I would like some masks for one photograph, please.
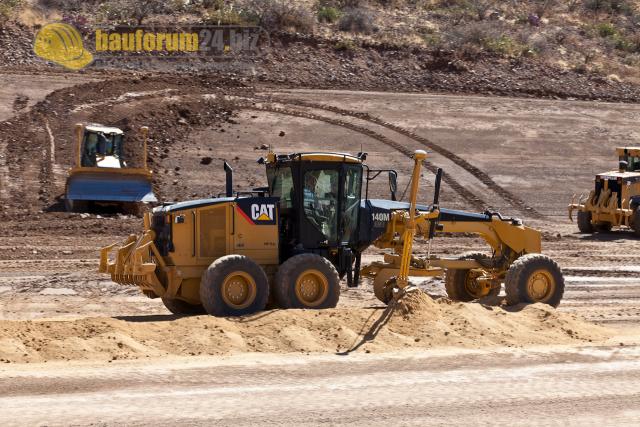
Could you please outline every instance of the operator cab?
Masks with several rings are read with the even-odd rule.
[[[309,252],[317,253],[328,258],[347,256],[350,260],[349,247],[353,245],[357,236],[363,172],[363,158],[341,153],[300,153],[277,156],[271,152],[267,159],[262,159],[266,165],[270,196],[280,198],[281,241],[282,259],[286,259],[298,253]]]
[[[123,131],[118,128],[93,124],[85,127],[82,145],[81,167],[120,168],[126,167],[123,157]]]
[[[392,170],[372,170],[365,164],[366,152],[355,155],[340,153],[301,153],[277,155],[271,152],[258,162],[266,164],[269,196],[279,198],[279,245],[281,262],[301,253],[315,253],[331,261],[342,277],[346,274],[350,286],[358,280],[352,273],[359,271],[361,253],[386,227],[386,223],[377,228],[372,223],[374,208],[368,200],[368,183],[384,172],[388,173],[391,198],[395,200],[397,173]]]

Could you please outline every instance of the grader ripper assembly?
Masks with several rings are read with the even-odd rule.
[[[619,159],[619,169],[596,175],[595,182],[595,187],[586,199],[581,195],[575,204],[575,196],[568,207],[570,220],[573,221],[573,211],[577,209],[577,222],[579,231],[583,233],[608,232],[614,227],[624,227],[633,229],[636,235],[640,235],[640,167],[640,147],[620,147],[616,149]]]
[[[445,276],[447,294],[454,300],[467,301],[499,293],[502,281],[510,304],[540,302],[558,306],[563,294],[564,282],[560,268],[553,260],[541,254],[541,237],[538,232],[522,225],[520,220],[503,217],[496,213],[475,214],[439,208],[438,197],[442,171],[437,174],[434,203],[430,206],[416,204],[421,166],[426,154],[422,151],[416,151],[409,203],[396,201],[396,172],[391,170],[371,170],[365,164],[366,154],[304,153],[277,155],[271,152],[261,161],[266,167],[268,186],[245,193],[232,191],[232,169],[225,163],[227,175],[226,194],[222,197],[163,205],[144,215],[144,233],[140,236],[132,235],[123,243],[102,248],[99,271],[110,274],[115,283],[138,286],[149,298],[161,297],[168,309],[177,314],[207,313],[218,316],[243,315],[264,309],[269,302],[283,308],[327,308],[336,306],[340,292],[340,279],[346,277],[348,287],[358,286],[362,275],[373,278],[375,295],[385,303],[403,295],[410,276]],[[469,254],[453,259],[423,259],[412,256],[413,237],[433,238],[437,232],[480,234],[492,248],[492,255]],[[369,182],[383,173],[388,173],[392,200],[368,199]],[[361,268],[361,255],[370,245],[394,250],[383,259]]]

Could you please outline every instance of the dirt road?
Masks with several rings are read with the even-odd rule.
[[[594,174],[617,166],[613,148],[637,141],[640,106],[627,104],[416,94],[250,88],[210,79],[129,78],[86,86],[91,78],[15,76],[7,76],[13,84],[0,90],[0,184],[0,363],[0,385],[3,424],[152,424],[262,424],[347,423],[378,425],[393,423],[423,424],[633,424],[640,416],[640,281],[638,241],[627,231],[583,237],[565,216],[570,195],[591,189]],[[76,215],[63,212],[59,200],[72,151],[71,125],[78,121],[99,121],[129,129],[151,125],[150,155],[156,192],[164,200],[183,200],[211,196],[224,188],[223,158],[236,168],[235,184],[242,189],[264,185],[264,170],[254,162],[268,144],[280,152],[315,150],[369,152],[369,166],[398,169],[401,191],[407,185],[413,149],[431,151],[422,180],[421,198],[429,202],[435,167],[446,168],[442,206],[478,211],[488,207],[521,218],[543,232],[543,250],[564,268],[568,289],[557,313],[536,310],[514,313],[476,304],[461,309],[438,302],[438,317],[408,325],[401,316],[371,339],[365,337],[383,311],[368,282],[359,290],[344,290],[338,309],[314,317],[316,313],[272,311],[240,322],[225,319],[171,318],[159,300],[151,300],[96,273],[98,249],[141,230],[141,219],[113,214]],[[448,256],[488,248],[481,240],[467,236],[435,238],[431,254]],[[421,287],[434,297],[445,295],[442,280],[425,281]],[[388,198],[387,184],[373,182],[369,196]],[[332,355],[361,341],[366,343],[347,356]],[[382,251],[370,250],[366,259],[380,259]],[[417,244],[417,253],[426,255],[426,246]]]
[[[3,409],[3,425],[147,425],[151,419],[154,425],[286,425],[326,424],[331,425],[546,425],[560,423],[564,425],[636,425],[640,414],[640,350],[636,348],[612,347],[531,349],[526,351],[462,352],[455,350],[432,351],[428,354],[406,354],[293,357],[243,356],[221,359],[199,359],[75,366],[43,365],[0,370],[0,405]]]

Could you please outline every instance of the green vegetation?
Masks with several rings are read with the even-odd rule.
[[[342,15],[342,13],[339,9],[329,6],[324,7],[320,7],[318,10],[318,22],[334,23],[338,21]]]
[[[615,27],[612,23],[601,23],[596,25],[596,29],[600,37],[608,37],[613,36],[618,33]]]
[[[1,24],[9,20],[21,5],[23,0],[2,0],[0,3],[0,24]]]

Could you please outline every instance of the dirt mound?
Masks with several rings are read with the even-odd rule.
[[[40,362],[62,360],[101,360],[132,359],[173,355],[217,355],[250,352],[270,352],[274,353],[307,352],[349,353],[354,351],[373,352],[386,352],[398,350],[453,346],[463,348],[583,343],[606,340],[610,335],[609,331],[544,305],[527,306],[515,311],[475,304],[453,303],[447,299],[433,300],[423,292],[417,292],[384,309],[336,309],[319,311],[309,310],[274,310],[242,318],[217,318],[206,316],[178,318],[173,316],[147,316],[120,318],[92,318],[58,321],[0,321],[0,360],[7,362]]]

